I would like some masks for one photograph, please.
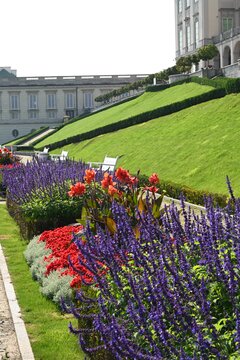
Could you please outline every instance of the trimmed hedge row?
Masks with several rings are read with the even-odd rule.
[[[6,203],[9,214],[14,218],[19,227],[21,236],[25,240],[32,240],[33,236],[41,234],[44,230],[52,230],[56,228],[68,225],[76,222],[76,216],[73,214],[68,214],[68,216],[61,214],[54,218],[54,220],[51,218],[41,218],[34,220],[29,219],[25,216],[23,211],[19,205],[13,202],[6,196]],[[81,212],[81,209],[78,210]]]
[[[161,180],[158,186],[160,194],[164,191],[166,192],[165,195],[171,197],[175,199],[180,199],[181,195],[184,195],[186,201],[194,204],[204,206],[206,197],[211,197],[213,201],[214,205],[222,208],[226,207],[228,196],[223,194],[211,193],[207,191],[193,189],[185,185],[174,183],[175,182]],[[147,183],[148,176],[144,175],[138,175],[139,180],[139,184],[142,186]]]
[[[227,78],[221,77],[214,79],[195,77],[197,76],[193,77],[189,77],[189,78],[177,81],[171,84],[158,85],[152,86],[148,86],[146,90],[148,92],[152,92],[161,91],[174,86],[181,85],[181,84],[193,82],[201,85],[210,86],[219,89],[224,89],[226,94],[235,93],[239,93],[240,91],[240,80],[239,78],[233,79],[235,78]]]
[[[187,108],[207,101],[219,98],[224,97],[226,93],[224,89],[213,89],[212,91],[168,105],[149,111],[131,117],[120,121],[97,128],[93,130],[64,139],[51,144],[45,145],[52,150],[65,146],[72,143],[75,143],[90,139],[100,135],[120,130],[131,126],[149,121],[162,116],[169,115],[176,112]]]
[[[131,98],[127,98],[120,101],[112,104],[108,106],[97,110],[93,112],[87,113],[87,114],[85,113],[77,117],[75,117],[71,119],[66,123],[61,124],[58,128],[50,134],[51,135],[58,131],[64,127],[79,120],[84,119],[94,114],[96,114],[106,110],[132,100],[133,100],[143,94],[141,93],[131,96]],[[40,142],[49,137],[49,133],[39,140],[37,140],[31,144],[33,145],[34,146],[35,146]],[[39,150],[43,149],[43,147],[39,148],[35,147]]]

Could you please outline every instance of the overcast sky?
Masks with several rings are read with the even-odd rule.
[[[17,71],[17,76],[85,75],[136,74],[149,74],[157,72],[174,65],[175,49],[174,16],[174,0],[34,0],[1,0],[1,19],[0,23],[1,41],[1,57],[0,67],[9,66]]]

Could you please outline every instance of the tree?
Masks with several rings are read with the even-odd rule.
[[[200,59],[204,61],[205,61],[205,68],[206,66],[206,61],[208,66],[209,64],[209,60],[213,59],[219,53],[218,49],[215,45],[211,44],[204,46],[198,50],[197,54],[199,58]]]
[[[176,64],[176,68],[179,72],[184,73],[189,72],[191,70],[192,64],[191,56],[186,56],[188,57],[181,57],[177,60]]]

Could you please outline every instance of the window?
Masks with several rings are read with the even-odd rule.
[[[87,109],[93,108],[93,93],[91,92],[87,92],[85,93],[84,94],[84,108]]]
[[[190,0],[186,0],[185,3],[185,7],[187,7],[185,8],[190,7]]]
[[[225,32],[232,29],[233,27],[233,18],[228,17],[224,17],[222,20],[222,32]]]
[[[56,109],[56,93],[48,93],[47,96],[47,109]]]
[[[178,13],[182,13],[182,0],[178,0]]]
[[[180,53],[183,47],[183,32],[181,28],[178,33],[178,42]]]
[[[29,119],[31,120],[35,120],[38,119],[38,111],[34,110],[30,110],[28,114],[29,115]]]
[[[20,112],[18,111],[11,111],[11,120],[19,120],[20,116],[19,117]]]
[[[57,111],[55,110],[50,110],[46,113],[48,113],[48,119],[56,119],[57,117]]]
[[[74,117],[75,115],[75,114],[74,110],[66,110],[66,116],[70,118],[70,119]]]
[[[187,25],[186,28],[186,44],[189,50],[191,43],[191,36],[190,25]]]
[[[196,47],[198,47],[199,39],[199,22],[197,18],[194,23],[194,40]]]
[[[37,109],[38,107],[37,94],[29,94],[28,97],[28,108],[31,109]]]
[[[20,132],[16,129],[12,130],[12,134],[14,138],[15,136],[15,138],[18,137],[19,133]]]
[[[20,106],[19,107],[20,103],[19,98],[19,94],[15,94],[17,93],[13,94],[10,94],[10,110],[19,110]]]
[[[75,108],[75,93],[71,92],[67,93],[65,95],[65,105],[66,109],[70,109]]]

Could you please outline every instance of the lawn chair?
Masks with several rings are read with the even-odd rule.
[[[49,152],[48,154],[49,148],[45,147],[44,147],[43,151],[35,151],[34,155],[40,160],[47,160],[49,157]]]
[[[107,171],[112,172],[114,172],[117,162],[118,158],[119,157],[113,158],[106,155],[103,162],[90,162],[88,163],[91,168],[94,167],[94,168],[97,167],[97,170]]]
[[[51,160],[58,161],[63,161],[67,160],[68,156],[68,151],[64,151],[64,150],[60,153],[62,154],[51,154],[50,157],[51,155]]]

